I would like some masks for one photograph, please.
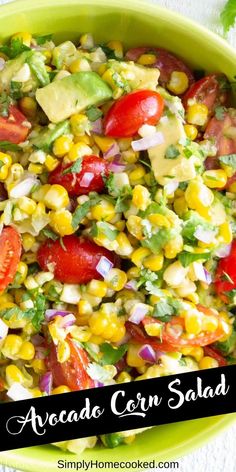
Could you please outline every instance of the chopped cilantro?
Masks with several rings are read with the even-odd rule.
[[[220,19],[224,29],[224,33],[227,33],[234,24],[235,23],[236,13],[236,4],[235,0],[228,0],[225,5],[220,15]]]
[[[77,228],[80,223],[87,214],[91,206],[91,202],[88,200],[80,206],[77,207],[73,214],[72,219],[72,226],[75,230]]]
[[[100,44],[99,47],[101,47],[101,48],[107,57],[107,59],[114,59],[118,60],[119,59],[116,55],[114,51],[114,50],[103,44]]]
[[[110,241],[114,241],[118,235],[119,233],[119,231],[114,227],[108,223],[104,222],[100,221],[102,222],[97,223],[97,226],[98,230],[102,232],[102,234],[106,236]]]
[[[5,151],[9,150],[7,151],[15,151],[13,152],[21,150],[21,147],[8,141],[0,141],[0,149]]]
[[[35,39],[38,45],[42,45],[46,43],[47,41],[51,41],[53,35],[52,34],[48,34],[46,35],[34,35],[34,39]]]
[[[100,361],[102,365],[113,365],[117,363],[124,355],[128,349],[128,345],[124,344],[118,347],[114,347],[110,344],[108,343],[104,343],[100,345],[101,353],[102,351],[103,355]]]
[[[159,301],[154,307],[154,309],[152,313],[152,316],[160,320],[165,322],[170,321],[171,317],[174,315],[178,314],[181,305],[179,301],[174,299],[170,297],[166,297],[168,298]]]
[[[221,351],[223,355],[228,355],[235,350],[236,346],[236,332],[234,329],[231,334],[227,340],[222,342],[218,342],[215,344],[216,348],[220,350]]]
[[[224,120],[226,108],[222,106],[219,106],[215,108],[215,115],[216,119],[220,121]]]
[[[0,115],[4,117],[8,117],[9,113],[9,107],[12,103],[12,99],[11,98],[6,92],[2,92],[0,96]]]
[[[103,114],[101,110],[93,105],[86,110],[86,114],[88,118],[91,122],[93,122],[100,118]]]
[[[5,45],[0,46],[0,52],[6,55],[11,59],[13,59],[25,51],[30,51],[30,48],[23,43],[19,38],[15,38],[17,39],[12,39],[9,46]]]
[[[45,318],[45,311],[46,299],[44,295],[42,294],[37,294],[34,304],[34,315],[31,320],[32,324],[37,331],[39,331],[41,327],[41,325]]]
[[[145,247],[149,248],[154,254],[159,254],[160,250],[175,236],[176,236],[176,231],[175,229],[161,228],[157,233],[152,235],[151,237],[141,241],[142,246]]]
[[[158,275],[154,272],[148,269],[141,269],[140,273],[140,277],[137,283],[137,288],[138,288],[145,284],[149,281],[149,282],[153,282],[157,280],[158,279]]]
[[[206,260],[210,258],[211,254],[210,252],[206,253],[200,253],[202,254],[196,253],[192,253],[184,251],[178,255],[178,258],[181,263],[185,268],[189,266],[192,262],[194,262],[198,260]]]
[[[80,173],[82,168],[82,158],[78,158],[71,166],[65,169],[62,173],[62,175],[64,175],[72,173]]]
[[[180,154],[180,153],[177,147],[172,144],[173,145],[168,146],[168,147],[165,154],[165,158],[168,159],[176,159]]]
[[[233,168],[234,169],[236,169],[236,154],[228,154],[219,157],[220,162]]]
[[[47,228],[43,228],[42,231],[41,231],[44,236],[55,241],[57,240],[59,236],[54,232],[51,229]]]
[[[21,90],[22,86],[22,82],[15,81],[11,81],[10,84],[10,93],[11,97],[15,100],[22,98],[23,94]]]

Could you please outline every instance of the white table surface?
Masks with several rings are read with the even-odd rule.
[[[179,465],[178,472],[236,472],[236,424],[219,435],[203,447],[197,450],[193,453],[179,459]],[[147,0],[176,11],[197,21],[218,33],[222,34],[222,28],[219,23],[219,13],[227,0]],[[231,45],[236,46],[236,27],[230,31],[227,38]],[[18,472],[11,469],[0,465],[0,472]],[[0,3],[7,3],[8,0],[0,0]]]

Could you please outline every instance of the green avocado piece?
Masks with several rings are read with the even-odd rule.
[[[62,135],[71,133],[70,132],[70,125],[68,119],[57,124],[52,128],[47,127],[44,131],[40,132],[38,136],[37,136],[31,140],[31,144],[35,146],[37,148],[46,152],[50,151],[51,148],[53,143],[56,139]]]
[[[93,72],[83,72],[81,71],[54,82],[36,91],[36,99],[39,104],[51,122],[57,123],[68,118],[72,115],[81,111],[92,105],[99,105],[110,99],[112,96],[112,91],[108,85],[103,81],[97,73]]]
[[[0,73],[0,92],[3,91],[9,91],[10,87],[10,84],[12,79],[32,55],[34,53],[31,51],[25,51],[18,56],[14,59],[10,60],[7,61],[4,68],[3,69]]]

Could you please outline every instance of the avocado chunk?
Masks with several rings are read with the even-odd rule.
[[[79,57],[79,53],[74,44],[70,41],[66,41],[57,46],[53,49],[52,56],[52,63],[57,69],[61,69],[63,65],[69,66],[71,63]]]
[[[32,51],[25,51],[18,56],[14,59],[7,61],[4,68],[3,69],[0,73],[0,92],[5,91],[9,91],[10,89],[10,84],[14,77],[24,65],[33,53]]]
[[[108,60],[108,67],[112,69],[118,75],[117,79],[122,83],[127,84],[131,90],[138,89],[145,89],[156,90],[160,73],[157,68],[151,68],[144,66],[136,64],[133,61],[125,62],[113,60]],[[115,74],[112,79],[116,80]]]
[[[45,87],[37,90],[36,94],[36,98],[39,104],[51,122],[58,123],[76,113],[80,112],[90,106],[95,105],[99,105],[110,99],[112,96],[112,91],[109,87],[100,77],[96,72],[79,72],[66,77],[60,80],[55,81]]]
[[[193,179],[196,175],[193,157],[187,158],[182,154],[182,146],[178,144],[181,139],[186,139],[186,137],[183,125],[182,120],[175,115],[172,115],[161,120],[157,127],[157,131],[162,133],[164,139],[163,143],[152,148],[150,148],[148,152],[155,178],[159,184],[164,185],[169,182],[171,178],[181,182]],[[170,145],[177,146],[180,155],[174,159],[169,159],[165,158],[167,149]]]
[[[32,139],[31,140],[31,144],[32,144],[37,148],[46,152],[50,151],[51,148],[53,143],[56,139],[62,135],[71,133],[70,132],[70,127],[69,122],[70,121],[66,120],[57,124],[52,128],[48,127],[41,132],[40,132],[38,136]]]

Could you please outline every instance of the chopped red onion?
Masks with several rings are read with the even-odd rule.
[[[131,142],[131,146],[134,151],[140,151],[149,149],[163,143],[164,142],[164,138],[162,133],[160,132],[156,132],[156,133],[149,136],[147,136],[138,140],[133,141]]]
[[[174,180],[171,181],[164,186],[164,190],[166,195],[170,195],[175,192],[175,191],[178,187],[179,186],[179,182]]]
[[[195,231],[194,234],[195,237],[200,241],[207,244],[210,244],[213,240],[215,236],[215,232],[212,230],[206,230],[204,229],[200,226],[198,226]]]
[[[72,312],[68,311],[59,311],[55,309],[47,309],[45,313],[45,317],[46,321],[50,321],[56,316],[62,316],[62,317],[66,316]]]
[[[103,277],[105,277],[113,266],[114,265],[109,259],[104,256],[102,256],[99,261],[96,267],[97,272]]]
[[[104,159],[108,159],[109,158],[117,155],[118,153],[119,155],[120,150],[118,145],[115,141],[115,143],[111,145],[109,149],[105,152],[104,153],[103,155]]]
[[[23,197],[29,195],[31,191],[34,186],[38,181],[37,181],[36,177],[32,176],[32,177],[25,178],[25,179],[21,181],[16,185],[9,191],[9,196],[12,198],[18,198]]]
[[[145,343],[140,349],[138,353],[139,356],[144,360],[151,363],[155,363],[156,361],[156,354],[154,350],[150,345],[146,344]]]
[[[52,373],[50,372],[46,372],[45,374],[40,377],[39,382],[39,387],[42,392],[46,392],[49,396],[50,395],[52,388],[53,380]]]
[[[0,319],[0,340],[4,340],[6,337],[8,333],[8,327],[5,322]]]
[[[230,254],[231,248],[231,244],[227,244],[229,245],[222,245],[218,248],[216,249],[215,254],[217,257],[222,258],[226,257]]]
[[[71,313],[65,316],[66,317],[61,317],[60,320],[59,327],[62,328],[66,328],[73,325],[75,323],[76,319],[76,316],[75,318],[74,314]]]
[[[129,290],[133,290],[136,291],[137,289],[137,281],[133,279],[131,280],[125,284],[125,288]]]
[[[2,58],[0,56],[0,71],[2,71],[4,69],[6,61]]]
[[[95,387],[103,387],[104,385],[105,384],[99,381],[95,381]]]
[[[43,344],[44,340],[43,336],[42,336],[38,334],[34,335],[31,339],[31,343],[32,342],[34,346],[41,346],[39,345]]]
[[[89,187],[90,184],[94,177],[94,173],[90,172],[85,172],[81,180],[80,181],[80,185],[81,187],[85,187],[85,188]]]
[[[113,161],[114,162],[112,162],[108,165],[108,169],[110,172],[117,173],[123,172],[126,168],[126,165],[125,164],[117,163]]]
[[[128,319],[129,319],[129,321],[135,324],[139,324],[144,318],[148,312],[149,311],[149,307],[141,303],[138,303],[132,310],[132,312]]]
[[[45,359],[45,358],[47,354],[47,350],[45,346],[35,346],[35,358],[38,359]]]
[[[102,120],[103,119],[99,118],[93,122],[92,123],[92,131],[96,134],[97,134],[101,135],[103,132]]]
[[[205,279],[205,283],[209,285],[212,283],[212,276],[204,267]]]

